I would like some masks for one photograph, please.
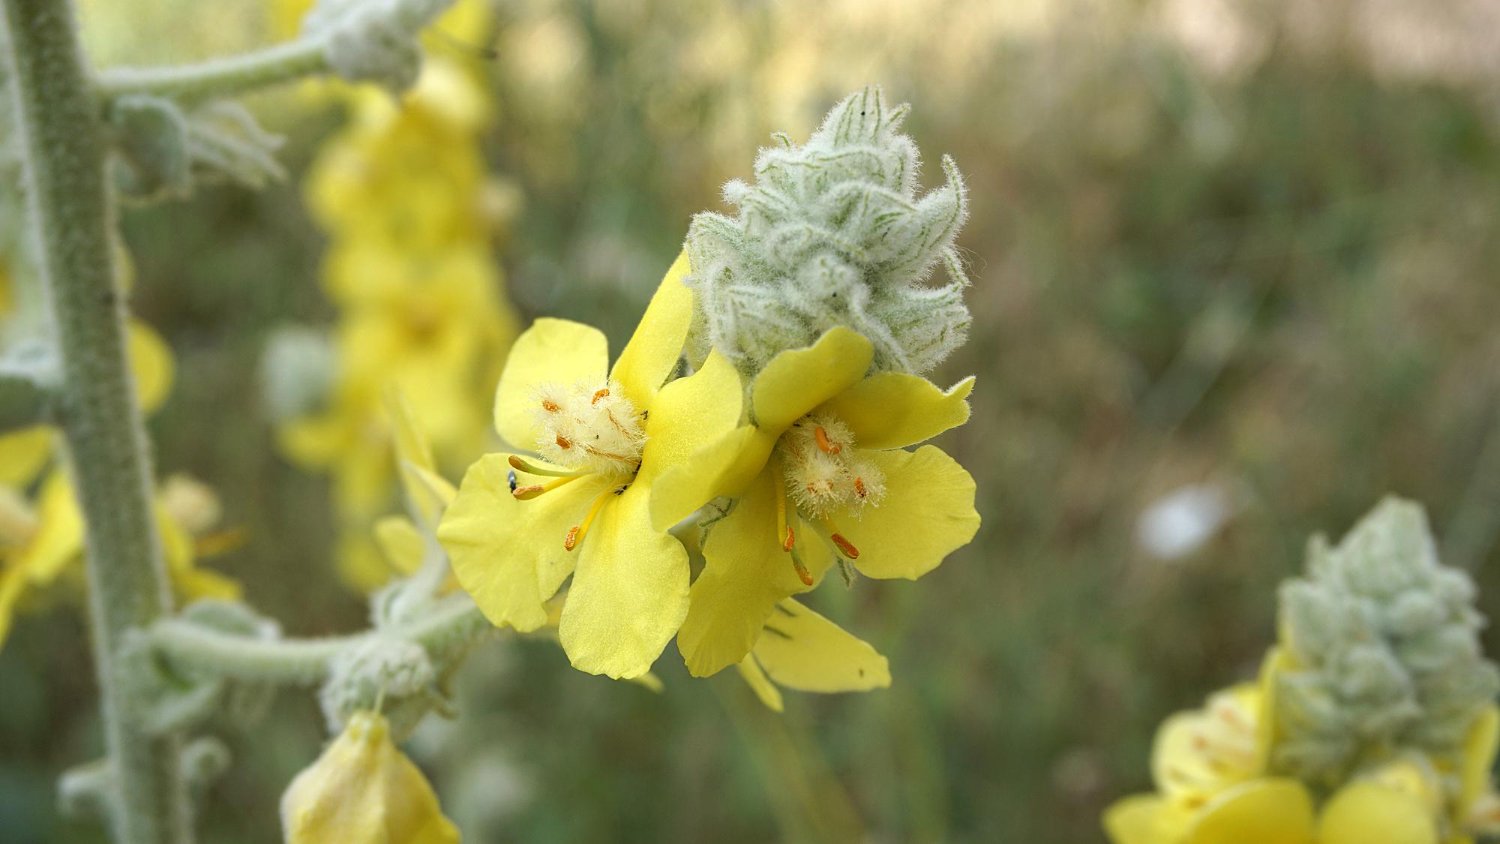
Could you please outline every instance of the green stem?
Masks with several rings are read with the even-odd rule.
[[[0,434],[44,423],[49,419],[51,396],[50,391],[29,376],[0,372]]]
[[[133,94],[148,94],[188,101],[235,95],[328,71],[323,38],[304,38],[245,54],[174,67],[130,68],[114,68],[99,73],[96,84],[99,94],[107,99]]]
[[[117,789],[111,794],[111,819],[116,839],[133,844],[178,844],[192,839],[176,736],[150,737],[142,728],[146,702],[131,694],[122,651],[132,630],[145,627],[169,611],[171,601],[150,501],[149,452],[126,358],[125,313],[108,236],[113,220],[106,180],[104,139],[76,31],[71,4],[65,0],[4,0],[3,55],[14,83],[15,115],[25,155],[26,192],[41,249],[38,264],[54,319],[62,374],[57,410],[71,454],[75,489],[86,524],[91,626],[107,747]]]
[[[471,601],[466,598],[443,606],[432,614],[398,627],[345,636],[308,639],[265,640],[216,631],[181,619],[163,619],[151,627],[150,636],[154,649],[174,670],[238,680],[293,685],[312,685],[326,678],[332,658],[377,635],[411,641],[426,648],[438,660],[448,659],[494,629]]]

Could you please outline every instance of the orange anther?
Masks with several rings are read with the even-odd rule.
[[[549,399],[543,399],[541,402],[542,407],[546,412],[555,413],[560,410],[560,406],[555,402]]]
[[[830,538],[842,554],[851,560],[858,559],[859,555],[859,551],[848,539],[837,533],[833,533]]]
[[[789,552],[793,549],[795,542],[795,536],[793,528],[788,524],[785,529],[783,543],[782,542],[783,551]]]
[[[865,499],[867,496],[867,490],[861,477],[855,477],[853,481],[853,485],[856,495],[861,499]]]
[[[599,400],[609,396],[610,392],[608,388],[602,388],[594,393],[591,400],[591,405],[597,404]]]
[[[792,558],[794,568],[799,578],[804,585],[810,587],[814,585],[814,580],[812,575],[799,558],[794,555]]]
[[[566,449],[572,448],[573,444],[572,442],[560,434],[558,434],[555,440],[556,444],[559,448]]]
[[[565,550],[572,551],[576,546],[579,536],[581,526],[576,525],[569,528],[565,536],[564,543]]]
[[[834,455],[840,453],[842,449],[842,445],[837,443],[831,442],[824,427],[820,425],[815,427],[814,434],[816,443],[819,449],[827,454]]]
[[[546,491],[545,485],[529,485],[527,486],[518,486],[512,493],[513,497],[519,500],[529,500],[536,497]]]

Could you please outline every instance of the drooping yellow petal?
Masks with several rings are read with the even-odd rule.
[[[858,447],[866,449],[887,449],[902,448],[926,441],[951,428],[964,424],[969,419],[970,411],[967,399],[974,386],[974,377],[965,378],[945,392],[924,378],[901,372],[879,372],[858,382],[819,407],[818,412],[834,415],[849,426]]]
[[[873,348],[866,338],[846,327],[835,327],[827,332],[810,347],[785,351],[776,355],[756,377],[752,389],[752,403],[755,425],[777,437],[795,421],[860,381],[866,373],[873,359]]]
[[[412,521],[402,516],[392,515],[377,520],[374,527],[375,538],[383,553],[394,569],[402,575],[413,575],[421,566],[426,554],[426,541],[420,531]]]
[[[287,844],[324,844],[337,841],[352,844],[456,844],[461,840],[458,830],[444,815],[424,774],[391,742],[387,721],[377,713],[361,712],[350,718],[348,725],[315,762],[294,779],[281,799],[281,817]]]
[[[1167,800],[1156,794],[1143,794],[1127,797],[1117,801],[1106,810],[1102,821],[1106,832],[1112,844],[1175,844],[1175,840],[1167,834],[1170,823],[1168,819],[1174,808]]]
[[[806,692],[830,693],[863,691],[889,687],[891,680],[887,659],[868,644],[852,635],[821,615],[793,600],[787,599],[777,604],[752,652],[767,676],[778,685]]]
[[[9,570],[0,568],[0,648],[3,648],[14,621],[15,608],[26,586],[26,581],[19,570]]]
[[[47,426],[36,426],[0,435],[0,486],[20,488],[29,485],[51,457],[54,430]]]
[[[649,492],[638,482],[604,506],[593,526],[575,553],[580,555],[558,628],[561,642],[575,668],[621,680],[645,674],[680,627],[688,609],[689,569],[686,551],[675,538],[651,528],[649,516]]]
[[[640,409],[648,408],[677,365],[692,320],[693,294],[683,281],[690,272],[687,255],[684,250],[672,264],[649,303],[633,335],[621,352],[611,373],[611,378],[619,382],[626,396]]]
[[[863,456],[884,473],[886,493],[879,505],[838,517],[837,526],[860,552],[854,566],[869,577],[916,579],[939,565],[948,554],[972,541],[981,521],[975,507],[975,484],[971,476],[954,460],[934,446],[924,446],[914,452],[896,451],[861,452]]]
[[[430,444],[414,419],[410,406],[399,391],[392,389],[386,396],[387,413],[392,421],[397,465],[406,499],[416,518],[430,529],[435,529],[442,511],[451,496],[444,497],[445,490],[434,490],[429,478],[437,477],[441,484],[446,485],[437,474],[436,465]]]
[[[488,454],[470,467],[452,504],[447,509],[438,530],[438,540],[447,551],[457,580],[493,624],[528,632],[547,624],[546,600],[552,598],[579,560],[578,551],[568,552],[562,544],[569,528],[579,523],[593,500],[610,482],[596,475],[579,479],[529,501],[517,501],[510,492],[508,454]],[[603,537],[601,523],[587,537],[588,543]]]
[[[54,470],[43,483],[37,506],[38,530],[29,543],[18,550],[11,564],[33,583],[40,584],[50,583],[70,563],[80,558],[84,547],[84,523],[67,476],[62,470]]]
[[[1183,844],[1314,844],[1314,810],[1312,800],[1305,787],[1297,781],[1283,778],[1263,778],[1239,784],[1222,792],[1199,812],[1183,840]]]
[[[143,411],[149,413],[159,408],[167,398],[174,380],[175,365],[170,349],[160,335],[143,323],[133,320],[128,327],[128,350],[136,387],[136,395]]]
[[[1159,792],[1181,803],[1200,804],[1231,785],[1261,776],[1265,769],[1256,749],[1258,722],[1262,708],[1257,684],[1246,683],[1212,694],[1203,708],[1176,713],[1158,727],[1154,740],[1151,757],[1152,775]]]
[[[763,471],[777,439],[751,424],[732,431],[695,453],[687,464],[674,467],[661,474],[652,484],[651,509],[653,524],[658,530],[667,530],[707,502],[719,496],[736,496]]]
[[[1439,838],[1434,818],[1419,796],[1370,781],[1359,781],[1344,787],[1325,804],[1319,824],[1318,844],[1438,844]]]
[[[752,655],[747,657],[735,665],[742,678],[766,707],[778,713],[784,711],[784,701],[780,691],[766,676]]]
[[[691,587],[690,607],[678,635],[678,645],[691,674],[706,677],[741,661],[755,644],[777,604],[792,595],[807,591],[777,535],[776,496],[784,494],[778,476],[765,471],[749,486],[731,513],[714,524],[704,543],[705,568]],[[814,578],[820,577],[833,562],[826,545],[808,533],[797,551]],[[793,530],[805,529],[799,519]]]
[[[1500,708],[1492,704],[1481,713],[1470,730],[1463,747],[1460,772],[1460,794],[1455,806],[1454,818],[1466,818],[1472,807],[1490,790],[1492,770],[1497,750],[1500,745]]]
[[[541,432],[536,420],[537,406],[536,392],[541,385],[549,383],[571,386],[578,382],[603,383],[608,367],[607,339],[597,328],[566,320],[542,318],[518,337],[510,352],[497,389],[494,413],[497,432],[513,447],[522,450],[534,450]]]

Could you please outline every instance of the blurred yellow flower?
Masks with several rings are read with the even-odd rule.
[[[1311,791],[1297,779],[1272,775],[1267,767],[1274,715],[1268,708],[1266,694],[1279,664],[1275,650],[1268,658],[1260,684],[1245,684],[1212,695],[1204,708],[1174,715],[1158,731],[1151,761],[1157,792],[1120,799],[1105,813],[1104,826],[1114,844],[1440,844],[1471,844],[1469,815],[1487,793],[1500,710],[1492,709],[1477,723],[1465,750],[1460,798],[1449,808],[1437,771],[1427,759],[1399,757],[1366,770],[1338,789],[1320,807]]]
[[[350,125],[326,143],[309,174],[305,193],[316,220],[331,238],[323,269],[324,288],[342,313],[334,336],[338,373],[324,409],[282,424],[277,435],[283,453],[303,468],[329,472],[341,531],[336,558],[342,578],[361,591],[372,590],[403,569],[388,564],[390,540],[410,542],[389,519],[376,524],[392,503],[397,477],[385,394],[394,387],[408,400],[440,463],[463,465],[483,450],[491,394],[517,329],[515,316],[503,298],[503,281],[491,249],[497,222],[478,138],[492,116],[484,86],[453,61],[430,55],[417,87],[398,101],[381,90],[350,89],[345,99],[351,111]],[[445,31],[476,39],[485,25],[484,4],[463,2],[443,19]]]
[[[352,844],[455,844],[461,839],[458,829],[444,816],[433,791],[422,772],[392,743],[386,718],[374,712],[355,712],[342,732],[312,765],[298,774],[281,799],[282,823],[287,844],[324,844],[331,841]]]
[[[606,338],[593,327],[563,320],[541,319],[517,340],[496,393],[495,420],[498,432],[512,446],[536,450],[542,459],[514,454],[488,454],[470,468],[440,527],[439,536],[461,584],[493,623],[529,632],[547,623],[546,604],[570,574],[574,577],[559,622],[560,640],[575,668],[622,679],[644,675],[679,626],[687,608],[689,568],[686,550],[670,534],[652,527],[648,512],[651,489],[659,474],[693,452],[726,411],[718,394],[739,391],[737,375],[705,371],[666,384],[675,370],[692,316],[692,293],[683,283],[689,267],[682,255],[667,273],[629,342],[609,370]]]
[[[888,371],[866,377],[873,355],[869,340],[846,328],[834,328],[810,347],[779,353],[755,379],[750,391],[749,424],[714,431],[708,445],[665,476],[653,491],[651,506],[654,526],[664,530],[718,496],[738,498],[732,512],[714,523],[703,545],[707,565],[692,587],[691,607],[677,639],[689,670],[704,677],[743,660],[762,637],[762,629],[778,602],[812,587],[840,556],[868,577],[916,579],[971,540],[979,526],[973,478],[937,447],[903,450],[966,421],[972,377],[945,392],[920,377]],[[704,364],[703,373],[733,370],[715,351]],[[724,398],[739,414],[742,392]]]

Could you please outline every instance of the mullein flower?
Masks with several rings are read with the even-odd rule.
[[[281,814],[286,844],[320,844],[337,841],[352,844],[456,844],[460,839],[459,831],[443,814],[433,790],[421,770],[394,745],[386,719],[378,713],[365,711],[352,715],[344,729],[315,762],[292,781],[281,799]]]
[[[678,628],[687,610],[689,568],[687,552],[676,538],[652,526],[649,510],[652,490],[660,474],[694,453],[708,438],[732,427],[736,419],[722,397],[739,394],[739,376],[720,367],[666,383],[676,369],[692,313],[692,293],[682,282],[689,269],[684,255],[668,271],[632,337],[610,369],[605,336],[593,327],[557,319],[541,319],[516,341],[496,392],[496,428],[507,442],[535,454],[488,454],[470,468],[438,531],[459,581],[494,624],[528,632],[547,624],[547,603],[571,574],[573,579],[558,623],[561,642],[575,668],[621,679],[644,675]]]
[[[1381,504],[1335,548],[1317,539],[1311,546],[1307,576],[1282,587],[1282,643],[1265,658],[1260,681],[1213,695],[1204,709],[1172,716],[1159,729],[1151,763],[1157,791],[1120,800],[1105,813],[1104,826],[1115,844],[1463,844],[1500,830],[1500,803],[1490,779],[1500,733],[1500,710],[1493,702],[1494,669],[1481,657],[1475,632],[1482,621],[1472,607],[1473,585],[1460,571],[1441,567],[1421,508],[1392,499]]]
[[[974,481],[964,469],[936,447],[905,450],[967,420],[972,377],[945,392],[918,376],[890,371],[868,375],[874,352],[869,340],[846,328],[834,328],[810,347],[777,354],[749,386],[748,423],[724,432],[656,485],[650,506],[654,525],[664,530],[719,496],[737,499],[731,512],[713,523],[703,544],[706,566],[692,587],[691,607],[677,641],[692,674],[705,676],[742,661],[762,636],[762,629],[780,601],[811,588],[836,561],[871,577],[916,579],[937,566],[948,554],[969,542],[978,529]],[[727,361],[712,352],[701,372],[734,371]],[[742,392],[731,399],[738,415]]]

